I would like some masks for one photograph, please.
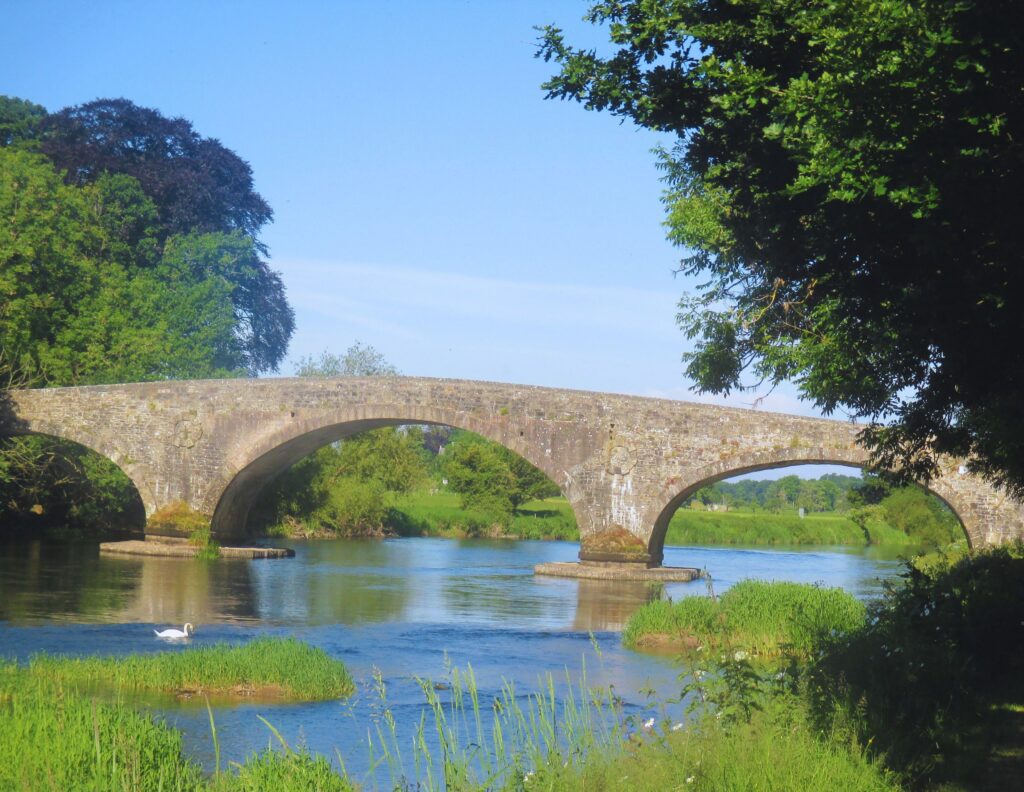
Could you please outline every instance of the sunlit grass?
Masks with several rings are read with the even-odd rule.
[[[646,604],[632,615],[623,633],[623,643],[630,648],[639,648],[663,636],[676,641],[679,647],[712,651],[736,649],[764,656],[777,656],[788,650],[800,654],[807,654],[822,636],[832,633],[845,633],[863,626],[866,615],[865,606],[856,598],[840,589],[785,582],[748,581],[738,583],[716,600],[706,597],[686,597],[675,603],[661,600]]]
[[[801,518],[797,513],[781,513],[744,511],[710,512],[679,508],[671,519],[666,537],[666,545],[760,545],[765,544],[866,545],[868,541],[863,529],[843,513],[811,513]],[[871,543],[906,545],[917,542],[901,531],[876,521],[869,525]]]
[[[719,790],[822,789],[878,791],[896,789],[885,772],[842,735],[820,734],[809,725],[803,709],[793,698],[768,699],[749,721],[728,725],[710,713],[686,724],[647,716],[623,717],[611,689],[588,689],[585,674],[576,680],[568,679],[560,696],[550,675],[536,692],[523,696],[507,683],[494,703],[483,704],[471,669],[463,672],[452,671],[448,701],[442,701],[431,683],[422,684],[430,712],[421,721],[414,748],[415,775],[408,776],[400,761],[394,718],[386,708],[375,740],[377,765],[390,769],[390,783],[384,788],[431,790],[576,790],[658,792],[675,789]],[[386,704],[386,693],[380,688],[381,702]]]
[[[568,502],[561,497],[530,501],[522,504],[505,525],[491,515],[464,510],[456,493],[417,491],[396,499],[391,527],[403,535],[436,536],[459,538],[496,536],[523,539],[546,539],[577,540],[579,536],[574,514]]]
[[[6,792],[35,792],[42,790],[89,790],[108,792],[253,792],[305,792],[315,790],[346,792],[354,788],[323,758],[291,750],[267,751],[206,778],[198,764],[182,755],[182,736],[159,719],[138,712],[124,703],[98,700],[81,694],[72,687],[28,673],[25,668],[12,663],[0,665],[0,788]]]
[[[291,700],[306,701],[328,700],[350,695],[355,687],[343,663],[330,657],[322,650],[290,638],[260,638],[242,646],[218,645],[150,655],[132,655],[125,657],[74,657],[35,655],[25,670],[30,676],[93,689],[178,692],[183,691],[212,694],[277,695]]]
[[[578,768],[562,768],[548,764],[537,774],[536,782],[525,788],[610,792],[627,789],[637,792],[661,792],[665,790],[834,790],[868,792],[900,789],[882,768],[868,760],[862,751],[845,740],[815,733],[797,707],[784,710],[776,706],[769,712],[756,713],[750,721],[726,729],[711,715],[676,731],[660,731],[665,723],[645,732],[617,752],[594,754]]]
[[[199,765],[181,757],[181,734],[125,706],[98,702],[76,694],[58,683],[28,674],[13,664],[0,666],[0,790],[121,790],[125,791],[159,789],[174,791],[199,789],[202,777]]]

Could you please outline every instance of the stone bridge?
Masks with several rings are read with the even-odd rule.
[[[559,485],[575,512],[581,535],[581,560],[592,563],[627,562],[660,565],[668,522],[676,507],[698,488],[731,475],[780,466],[809,463],[865,464],[867,454],[856,444],[857,424],[659,399],[483,382],[400,377],[396,378],[278,379],[185,381],[14,391],[0,413],[0,434],[42,433],[74,441],[110,458],[132,479],[149,516],[169,504],[183,503],[211,518],[213,533],[223,541],[244,535],[250,507],[260,492],[278,473],[319,447],[366,429],[402,424],[440,424],[469,429],[508,447],[539,467]],[[956,460],[948,460],[929,488],[949,505],[959,517],[971,546],[993,545],[1024,535],[1024,511],[1020,503],[971,475]]]

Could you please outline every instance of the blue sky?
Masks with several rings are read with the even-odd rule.
[[[681,253],[664,240],[659,175],[651,149],[666,140],[570,102],[545,101],[539,86],[554,68],[535,58],[536,24],[557,23],[573,42],[601,47],[601,32],[580,20],[586,5],[578,2],[255,2],[97,3],[6,0],[0,30],[0,93],[28,98],[54,110],[96,98],[120,96],[191,120],[200,134],[217,138],[252,164],[257,188],[275,209],[275,222],[264,231],[273,266],[283,275],[298,320],[289,360],[329,349],[339,353],[357,339],[375,346],[405,374],[490,380],[722,402],[690,393],[679,358],[687,343],[675,324],[676,302],[690,283],[672,274]],[[788,386],[768,395],[760,408],[814,415]],[[725,402],[742,407],[754,399],[744,393]]]

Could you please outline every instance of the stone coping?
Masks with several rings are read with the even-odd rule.
[[[130,540],[100,543],[100,551],[104,553],[127,555],[172,557],[191,558],[198,554],[199,548],[186,542],[178,541],[171,542],[150,539],[146,540]],[[244,558],[249,559],[294,557],[294,550],[287,548],[261,547],[219,547],[220,558]]]
[[[696,568],[674,567],[647,567],[632,564],[593,566],[572,562],[546,562],[535,565],[534,573],[538,575],[568,578],[608,580],[679,582],[688,582],[702,577],[702,571]]]

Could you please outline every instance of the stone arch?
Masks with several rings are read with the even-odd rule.
[[[410,406],[397,411],[392,405],[384,408],[364,405],[305,418],[294,413],[290,422],[235,449],[229,456],[229,469],[235,472],[214,489],[218,494],[215,503],[211,503],[213,534],[222,537],[232,537],[244,533],[250,507],[264,487],[289,467],[316,450],[328,444],[362,432],[383,427],[405,425],[442,425],[472,431],[509,449],[540,469],[556,483],[573,506],[572,488],[565,471],[556,466],[548,455],[542,452],[523,422],[506,416],[498,420],[480,418],[471,414],[445,408]]]
[[[662,502],[666,503],[656,519],[647,550],[654,558],[663,558],[664,542],[670,520],[681,504],[700,489],[725,479],[757,471],[805,465],[833,465],[864,469],[868,463],[867,454],[861,448],[835,449],[834,453],[811,455],[804,449],[765,451],[743,455],[711,464],[695,471],[690,482],[680,489],[667,486],[662,488]],[[918,485],[927,492],[939,498],[956,516],[970,547],[975,547],[982,543],[971,518],[971,507],[942,477],[932,481],[929,486]]]
[[[148,488],[140,485],[145,479],[140,476],[138,470],[116,450],[103,443],[94,442],[92,438],[83,438],[71,432],[63,431],[56,427],[43,426],[38,423],[13,426],[8,425],[0,436],[9,438],[37,436],[72,444],[107,460],[123,473],[130,483],[140,518],[139,532],[143,531],[145,519],[152,513],[152,494]]]

